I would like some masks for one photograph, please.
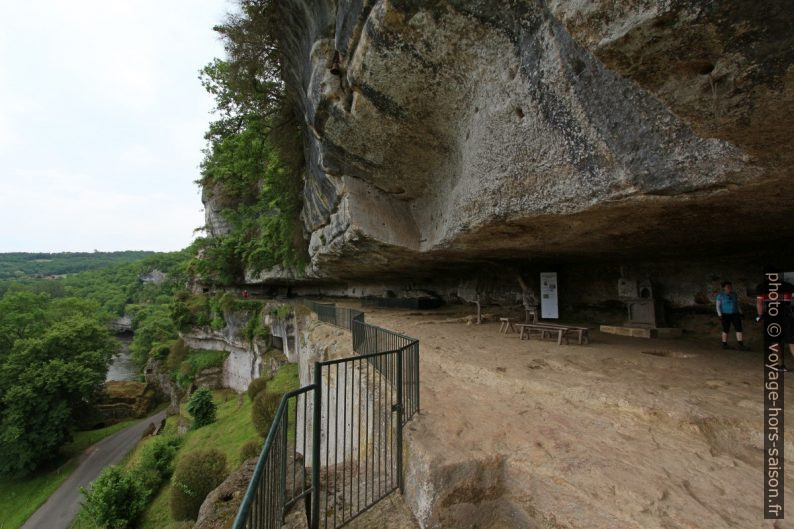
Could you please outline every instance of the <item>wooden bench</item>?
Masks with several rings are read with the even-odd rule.
[[[567,329],[567,333],[573,334],[577,334],[577,339],[579,344],[590,344],[590,337],[589,335],[590,327],[577,326],[571,325],[565,325],[550,323],[543,323],[540,325],[544,325],[552,327],[561,327]]]
[[[524,339],[525,334],[529,340],[532,331],[537,331],[541,338],[545,338],[547,334],[557,333],[557,343],[561,346],[563,337],[568,345],[568,334],[577,335],[578,344],[589,344],[589,327],[569,326],[559,324],[547,323],[534,323],[532,324],[519,324],[515,325],[520,329],[520,339]]]
[[[505,318],[499,318],[500,323],[500,327],[499,332],[502,333],[507,334],[511,332],[517,332],[515,325],[512,319],[504,317]]]

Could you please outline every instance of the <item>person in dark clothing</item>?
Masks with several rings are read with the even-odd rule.
[[[722,284],[722,291],[716,296],[716,311],[722,323],[722,345],[723,349],[729,349],[728,342],[728,335],[732,324],[734,328],[738,345],[740,350],[746,350],[743,340],[742,313],[737,296],[730,281],[724,281]]]

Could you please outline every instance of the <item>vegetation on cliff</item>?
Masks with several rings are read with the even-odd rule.
[[[200,77],[205,88],[215,99],[216,120],[211,123],[205,137],[207,144],[199,182],[227,225],[227,229],[216,230],[206,225],[207,237],[198,239],[195,246],[197,257],[191,264],[190,271],[202,281],[217,284],[235,284],[248,272],[258,272],[279,265],[288,269],[298,269],[305,262],[306,248],[300,219],[303,160],[300,122],[287,96],[282,78],[278,36],[280,17],[272,0],[239,0],[237,12],[229,15],[224,23],[213,28],[221,35],[227,55],[225,59],[215,59],[202,70]]]

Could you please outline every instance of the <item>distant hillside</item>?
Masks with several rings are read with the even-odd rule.
[[[55,276],[99,269],[114,264],[122,264],[132,262],[155,254],[157,252],[145,251],[120,251],[118,252],[100,252],[82,253],[74,252],[52,253],[26,253],[22,252],[8,253],[0,253],[0,280],[7,279]]]

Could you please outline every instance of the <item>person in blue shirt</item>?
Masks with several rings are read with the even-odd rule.
[[[722,283],[722,291],[716,297],[716,310],[722,324],[722,345],[723,349],[729,349],[728,343],[728,335],[732,324],[734,328],[739,349],[746,350],[743,340],[742,325],[742,312],[739,304],[737,295],[733,290],[732,284],[729,280]]]

